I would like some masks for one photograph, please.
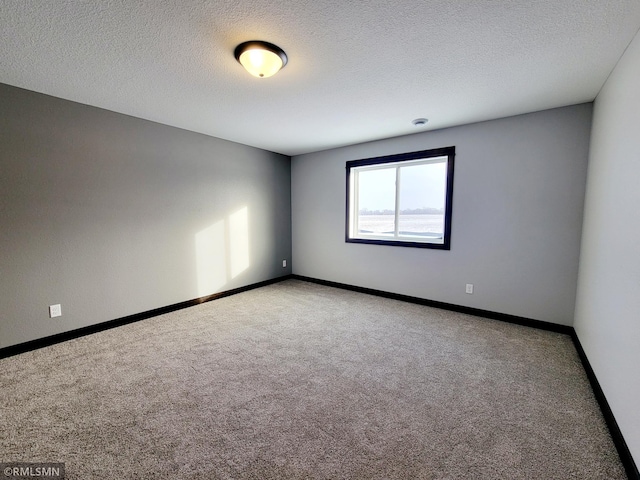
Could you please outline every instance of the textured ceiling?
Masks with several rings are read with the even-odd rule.
[[[640,26],[640,0],[425,0],[421,1],[291,0],[0,0],[0,82],[290,155],[556,107],[592,101]],[[254,38],[275,43],[288,52],[289,64],[275,77],[260,80],[247,74],[233,57],[235,45]],[[410,123],[417,117],[428,117],[429,123],[419,130]]]

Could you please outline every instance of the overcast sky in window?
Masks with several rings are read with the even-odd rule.
[[[441,163],[402,167],[401,176],[400,209],[414,209],[426,207],[431,208],[444,208],[445,204],[446,176],[446,162]],[[359,172],[359,208],[371,210],[393,210],[395,201],[395,168],[378,170],[363,171]]]

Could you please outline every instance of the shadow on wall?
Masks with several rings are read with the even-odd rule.
[[[200,297],[219,292],[230,281],[249,268],[250,264],[249,251],[249,238],[248,209],[246,206],[197,233],[195,237],[198,286],[198,293]]]

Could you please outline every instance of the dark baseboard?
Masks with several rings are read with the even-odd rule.
[[[442,309],[506,322],[540,329],[570,335],[574,332],[572,327],[553,323],[479,309],[415,297],[362,287],[302,276],[293,274],[292,278],[305,281],[367,294],[428,306]]]
[[[505,314],[451,304],[361,287],[302,276],[293,274],[291,278],[327,286],[409,302],[443,309],[507,322],[560,333],[569,335],[572,339],[599,405],[608,428],[629,480],[640,480],[640,474],[636,464],[600,385],[581,345],[573,327],[556,324]]]
[[[117,319],[6,347],[0,349],[0,359],[48,346],[69,340],[164,314],[283,281],[291,278],[327,286],[438,308],[507,322],[570,335],[583,365],[629,480],[640,480],[640,473],[601,387],[575,332],[572,327],[510,315],[393,293],[297,275],[287,275],[257,283],[163,307]]]
[[[640,480],[640,473],[611,409],[604,393],[586,355],[574,329],[571,335],[572,339],[588,378],[595,396],[607,425],[629,480]]]
[[[12,356],[59,343],[91,334],[125,325],[207,302],[258,288],[283,281],[291,277],[291,275],[286,275],[272,279],[194,299],[112,320],[88,326],[30,341],[2,348],[0,348],[0,359]]]

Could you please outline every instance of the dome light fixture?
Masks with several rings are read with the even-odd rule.
[[[257,40],[244,42],[237,46],[234,52],[236,60],[252,75],[259,78],[268,78],[275,74],[287,64],[288,58],[284,51],[276,45],[267,42]]]

